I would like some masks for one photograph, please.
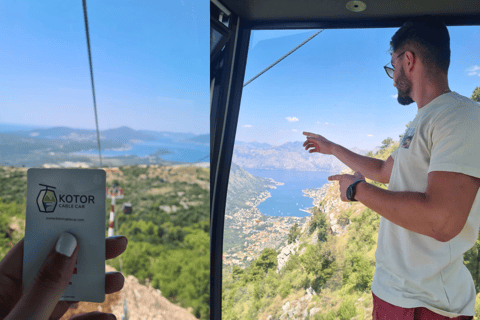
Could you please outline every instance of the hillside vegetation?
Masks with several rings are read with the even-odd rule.
[[[223,293],[223,319],[259,319],[263,320],[290,319],[330,320],[339,319],[371,319],[373,306],[371,288],[375,267],[375,257],[380,219],[379,215],[358,202],[341,202],[339,194],[338,183],[330,182],[317,193],[323,195],[314,201],[313,213],[303,226],[294,225],[290,231],[286,245],[291,252],[285,265],[280,268],[278,264],[281,250],[264,249],[259,258],[252,261],[249,266],[243,269],[238,267],[224,268]],[[479,257],[480,240],[476,245],[464,255],[464,262],[474,278],[477,293],[480,288],[480,271]],[[371,152],[366,155],[385,160],[398,147],[399,142],[388,137],[375,155]],[[476,302],[476,317],[480,316],[480,293]],[[367,179],[367,181],[385,189],[387,186]],[[348,168],[342,173],[354,174]]]
[[[189,310],[198,318],[207,319],[209,314],[209,244],[209,169],[191,166],[150,166],[142,165],[107,169],[107,187],[115,183],[124,189],[125,197],[116,201],[117,233],[127,236],[129,241],[128,248],[121,256],[124,276],[133,275],[143,284],[147,283],[171,301]],[[1,259],[24,235],[26,183],[26,168],[0,167],[0,255]],[[124,202],[132,202],[133,214],[122,214],[121,209]],[[107,236],[110,202],[108,198],[105,209],[106,221],[105,232]],[[116,269],[120,271],[120,258],[106,262]]]

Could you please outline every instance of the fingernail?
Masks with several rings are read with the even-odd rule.
[[[60,235],[55,248],[56,252],[57,252],[68,257],[71,257],[77,245],[77,241],[75,237],[71,234],[67,232],[65,232]]]

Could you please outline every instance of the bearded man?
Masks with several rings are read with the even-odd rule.
[[[450,62],[450,38],[445,23],[429,15],[408,20],[392,37],[390,45],[392,67],[384,67],[393,84],[398,90],[398,102],[404,106],[416,102],[418,110],[416,116],[405,133],[398,149],[393,152],[386,161],[359,155],[318,135],[304,132],[307,137],[304,146],[307,151],[333,155],[355,171],[355,175],[336,175],[328,178],[339,182],[342,201],[358,201],[382,216],[380,222],[376,254],[376,267],[372,285],[373,304],[373,319],[473,319],[476,293],[472,276],[463,262],[463,254],[475,244],[478,236],[480,219],[480,106],[468,98],[451,91],[448,84],[448,70]],[[365,177],[388,185],[388,191],[366,182]]]

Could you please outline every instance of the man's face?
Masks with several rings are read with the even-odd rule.
[[[396,83],[395,87],[396,86],[398,90],[398,94],[397,101],[402,105],[408,105],[414,102],[410,96],[412,88],[412,84],[406,76],[404,70],[403,66],[402,65],[399,71],[399,75],[396,80],[396,82],[394,78],[394,83]]]
[[[412,84],[410,80],[406,77],[403,66],[400,62],[399,58],[396,63],[394,76],[394,85],[398,90],[398,94],[397,101],[402,105],[408,105],[414,102],[410,96],[412,89]]]

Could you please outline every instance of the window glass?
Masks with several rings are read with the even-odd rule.
[[[91,50],[103,170],[107,170],[107,187],[117,190],[113,216],[110,212],[112,199],[107,199],[105,235],[109,234],[109,220],[114,219],[114,233],[128,236],[128,249],[120,258],[107,261],[107,272],[113,268],[124,273],[127,280],[123,291],[107,299],[103,306],[107,311],[121,299],[119,310],[111,308],[119,320],[124,312],[124,298],[131,316],[138,314],[147,317],[169,310],[172,303],[181,307],[175,317],[207,319],[209,314],[209,127],[209,44],[208,3],[190,0],[137,2],[125,0],[112,2],[87,1]],[[99,168],[100,164],[82,1],[69,2],[59,1],[1,1],[0,6],[0,37],[2,44],[0,54],[0,232],[5,235],[0,241],[0,258],[24,236],[26,189],[26,172],[28,168]],[[70,310],[77,313],[91,307],[86,306]]]
[[[357,153],[385,160],[397,147],[407,125],[417,114],[417,104],[401,105],[397,100],[398,92],[383,68],[392,58],[388,51],[391,38],[398,28],[382,29],[325,30],[273,67],[244,87],[243,91],[230,176],[225,219],[223,266],[223,319],[275,319],[285,317],[319,319],[349,319],[358,316],[365,319],[371,317],[372,305],[371,284],[375,266],[375,254],[380,216],[361,204],[349,204],[340,200],[337,182],[328,182],[329,175],[349,172],[347,167],[332,155],[310,154],[302,147],[305,140],[304,131],[318,134]],[[449,85],[451,90],[470,98],[478,84],[480,67],[476,58],[480,53],[476,44],[480,37],[480,27],[449,27],[451,42],[451,60],[449,72]],[[251,36],[245,79],[246,83],[319,30],[254,30]],[[477,252],[475,248],[465,254],[467,264],[474,277]]]

